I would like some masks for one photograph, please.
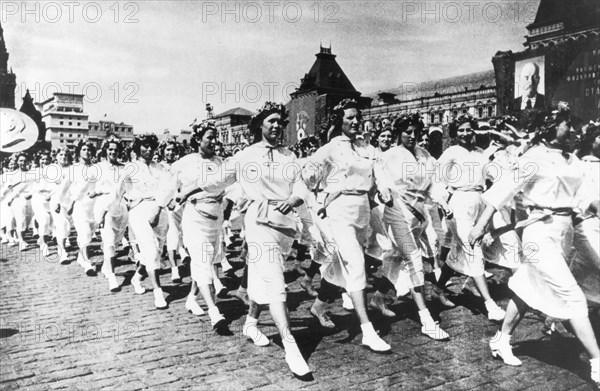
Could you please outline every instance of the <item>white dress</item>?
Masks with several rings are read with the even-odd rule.
[[[129,208],[129,226],[133,237],[140,251],[139,255],[141,264],[152,270],[160,269],[161,264],[160,259],[165,241],[168,227],[166,207],[174,195],[172,180],[162,165],[154,162],[147,163],[143,160],[139,159],[125,165],[125,170],[128,174],[122,182],[117,197],[124,196]],[[159,212],[158,224],[154,227],[150,225],[151,219]]]
[[[481,196],[485,183],[486,168],[489,163],[489,156],[480,149],[468,150],[460,145],[455,145],[448,148],[438,159],[440,170],[440,178],[448,187],[452,194],[450,199],[449,205],[453,212],[453,218],[446,221],[447,225],[452,232],[452,246],[446,264],[458,272],[471,277],[484,275],[484,263],[481,245],[476,245],[472,249],[468,241],[468,236],[484,209],[484,205]]]
[[[259,305],[277,302],[285,302],[286,298],[284,275],[284,262],[291,249],[296,231],[296,223],[292,212],[285,215],[274,209],[277,202],[287,200],[293,195],[305,200],[307,191],[299,175],[300,167],[297,162],[295,154],[285,147],[270,147],[262,141],[248,147],[226,160],[216,177],[205,182],[205,189],[211,192],[229,185],[237,180],[249,204],[244,220],[248,250],[247,260],[248,266],[248,296]]]
[[[393,195],[393,206],[386,206],[383,219],[392,239],[394,250],[394,256],[384,258],[383,271],[385,275],[394,285],[397,291],[402,293],[410,288],[424,285],[424,276],[422,260],[423,248],[421,238],[427,225],[427,211],[425,200],[432,199],[437,202],[442,202],[448,195],[445,189],[440,183],[435,181],[437,163],[433,157],[423,148],[416,146],[414,155],[408,150],[402,146],[397,146],[384,153],[377,165],[376,171],[378,186],[389,188]]]
[[[576,226],[574,232],[574,247],[573,256],[570,262],[570,268],[575,278],[581,287],[588,301],[596,306],[600,305],[600,219],[597,217],[586,212],[591,202],[600,200],[600,159],[593,156],[587,156],[582,159],[582,164],[584,168],[584,182],[582,191],[580,197],[579,207],[586,218],[581,224]]]
[[[219,170],[222,164],[222,159],[216,156],[210,159],[204,159],[197,153],[187,155],[171,165],[170,170],[176,181],[176,187],[180,189],[180,193],[184,195],[198,188],[203,188],[204,191],[192,195],[185,204],[181,213],[181,228],[183,235],[183,243],[189,252],[191,260],[191,278],[200,284],[205,285],[212,284],[213,278],[211,268],[219,252],[220,244],[220,233],[223,222],[222,190],[214,192],[206,190],[204,181],[207,177],[207,173]]]
[[[357,141],[353,142],[344,134],[333,139],[308,158],[302,172],[303,179],[311,190],[318,185],[326,195],[325,203],[327,216],[324,220],[313,215],[313,220],[323,235],[331,254],[331,260],[322,265],[321,275],[329,282],[345,288],[349,292],[365,290],[366,284],[363,249],[366,244],[371,211],[367,193],[374,187],[374,178],[373,169],[375,158],[373,150]]]
[[[516,175],[512,176],[507,175],[493,185],[483,196],[484,200],[498,210],[510,202],[520,190],[523,195],[523,204],[531,210],[531,216],[542,213],[544,209],[553,213],[548,218],[536,222],[524,228],[522,237],[524,256],[523,263],[509,280],[509,288],[528,305],[554,318],[567,319],[587,316],[587,308],[585,296],[569,269],[567,263],[573,242],[573,227],[569,211],[577,206],[577,197],[583,183],[583,168],[579,159],[570,154],[565,158],[560,150],[549,148],[543,145],[538,145],[526,152],[517,162]]]

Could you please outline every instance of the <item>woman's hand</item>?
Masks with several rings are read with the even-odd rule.
[[[485,234],[485,227],[480,224],[476,224],[472,229],[469,234],[468,239],[472,249],[476,245],[474,244],[480,243]]]
[[[277,206],[274,209],[285,215],[287,215],[293,208],[293,203],[291,199],[286,200],[278,202]]]
[[[378,191],[378,196],[381,202],[390,207],[393,205],[393,198],[390,189],[386,188],[383,188]]]

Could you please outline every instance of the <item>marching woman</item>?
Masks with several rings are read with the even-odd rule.
[[[79,249],[77,260],[78,264],[83,268],[88,276],[96,276],[96,271],[90,261],[91,251],[90,247],[95,229],[94,212],[94,205],[95,199],[92,197],[95,184],[102,174],[98,166],[93,163],[93,156],[95,156],[96,149],[94,144],[88,141],[83,141],[76,147],[76,156],[79,162],[69,168],[69,173],[68,177],[61,185],[59,192],[59,200],[66,196],[72,204],[67,207],[67,214],[72,214],[73,224],[77,233],[77,242]]]
[[[238,153],[224,163],[225,174],[216,180],[219,186],[232,184],[237,179],[249,203],[245,218],[245,236],[248,246],[248,294],[250,301],[250,309],[243,328],[243,334],[254,341],[255,345],[264,346],[269,344],[267,337],[257,328],[257,321],[263,305],[269,305],[270,312],[281,336],[285,352],[285,359],[293,374],[302,380],[312,380],[312,374],[298,347],[290,329],[289,314],[286,305],[286,296],[284,276],[284,262],[291,249],[296,231],[296,223],[291,210],[300,205],[305,197],[307,190],[300,177],[295,154],[288,149],[278,144],[287,123],[287,114],[284,105],[267,102],[250,123],[250,131],[253,137],[253,144]]]
[[[67,250],[67,242],[72,226],[72,219],[68,211],[72,203],[59,193],[59,189],[68,179],[70,167],[73,162],[73,157],[71,153],[68,149],[59,149],[55,157],[56,162],[60,168],[60,176],[57,182],[57,186],[52,194],[50,203],[52,207],[52,219],[54,226],[54,234],[56,238],[59,255],[59,259],[62,265],[68,263],[69,256]]]
[[[323,207],[325,218],[315,217],[313,220],[327,238],[326,242],[335,243],[334,262],[330,263],[322,277],[319,294],[310,311],[323,325],[324,306],[333,291],[332,283],[345,288],[351,298],[363,332],[362,344],[377,352],[388,352],[391,348],[376,332],[368,317],[366,307],[366,274],[363,247],[366,243],[370,216],[369,192],[374,188],[373,168],[374,164],[374,149],[356,141],[360,128],[361,114],[356,101],[347,99],[342,101],[333,109],[332,118],[333,128],[331,141],[315,152],[308,160],[302,171],[302,176],[309,189],[314,189],[318,184],[327,195]]]
[[[30,200],[32,196],[31,190],[35,177],[35,172],[29,172],[29,158],[26,153],[21,152],[16,155],[16,161],[17,169],[9,173],[7,185],[7,189],[9,189],[8,202],[9,207],[10,207],[16,223],[16,232],[18,239],[20,250],[23,251],[29,249],[28,245],[25,241],[24,236],[31,222],[32,214]]]
[[[194,132],[191,142],[192,147],[199,152],[187,155],[172,164],[169,170],[176,179],[175,185],[182,195],[180,203],[184,205],[181,219],[181,228],[183,232],[183,242],[189,252],[191,260],[190,267],[192,282],[190,291],[184,307],[195,315],[201,315],[205,313],[195,299],[197,289],[206,302],[211,323],[215,330],[225,326],[226,322],[216,305],[215,290],[213,285],[215,257],[219,254],[220,234],[223,222],[223,202],[224,190],[219,190],[215,192],[199,191],[204,185],[203,181],[210,174],[219,169],[222,164],[222,159],[215,155],[215,143],[217,131],[213,124],[203,124],[194,128]]]
[[[600,173],[600,128],[596,125],[588,125],[580,152],[583,167],[584,179],[583,187],[580,197],[580,209],[583,213],[583,222],[575,227],[574,244],[575,249],[573,258],[570,264],[571,271],[581,287],[589,303],[596,307],[600,306]]]
[[[392,133],[392,127],[388,126],[380,131],[380,133],[376,136],[377,144],[377,149],[378,155],[382,154],[391,148],[394,141]]]
[[[521,366],[521,361],[513,355],[510,343],[510,338],[525,313],[528,306],[540,311],[551,317],[569,320],[575,334],[590,356],[591,378],[600,387],[600,351],[588,315],[585,295],[570,271],[566,261],[573,242],[573,230],[572,213],[577,204],[577,198],[583,184],[583,167],[579,159],[567,152],[571,126],[568,113],[561,112],[531,140],[532,147],[518,161],[518,175],[505,176],[491,187],[483,196],[487,206],[469,235],[469,242],[474,246],[483,236],[487,225],[495,212],[511,201],[519,190],[523,195],[523,203],[530,209],[530,216],[522,234],[522,242],[536,245],[529,254],[525,254],[529,260],[519,267],[509,280],[509,287],[514,293],[514,297],[509,301],[503,325],[489,343],[494,356],[500,356],[507,365]]]
[[[118,162],[118,157],[124,148],[120,139],[112,137],[103,143],[101,150],[106,159],[98,164],[102,175],[96,183],[91,197],[96,199],[94,210],[95,223],[100,227],[104,260],[102,268],[102,273],[108,280],[110,292],[119,291],[120,287],[114,271],[116,260],[116,249],[123,239],[128,222],[128,212],[124,199],[118,196],[118,184],[122,176],[126,175],[125,166]]]
[[[502,320],[505,312],[494,302],[489,293],[484,273],[484,259],[481,245],[477,244],[473,247],[469,246],[468,235],[485,207],[481,197],[485,186],[486,172],[489,162],[489,157],[480,149],[475,146],[475,131],[478,122],[467,116],[462,116],[457,119],[458,125],[457,133],[458,144],[447,149],[438,160],[441,172],[441,178],[447,185],[452,195],[449,204],[453,212],[453,218],[446,221],[453,234],[453,243],[447,259],[437,283],[436,291],[439,295],[445,287],[446,282],[451,278],[455,271],[473,278],[479,294],[483,297],[488,314],[488,320]]]
[[[14,246],[18,244],[18,241],[15,235],[15,218],[9,203],[11,191],[14,186],[14,182],[9,180],[16,170],[17,168],[16,157],[13,158],[14,154],[9,160],[7,167],[2,171],[2,182],[0,183],[1,189],[0,212],[0,225],[2,229],[2,243],[4,244],[8,243],[9,245]]]
[[[31,204],[34,218],[38,225],[38,235],[39,233],[38,243],[43,255],[47,255],[48,251],[48,242],[52,235],[52,217],[50,203],[51,195],[56,186],[56,182],[52,181],[50,177],[49,166],[51,163],[51,156],[49,151],[42,151],[39,155],[39,164],[37,169],[39,174],[35,183],[32,187],[32,195]],[[56,174],[61,175],[58,171]]]
[[[388,203],[385,208],[383,219],[391,235],[395,256],[384,256],[383,273],[398,292],[407,288],[401,285],[408,283],[414,301],[417,306],[422,326],[422,333],[434,339],[446,339],[450,336],[436,324],[426,307],[424,295],[423,247],[421,243],[421,237],[427,225],[425,199],[431,199],[443,207],[446,215],[452,214],[446,202],[447,193],[444,187],[435,180],[436,162],[426,150],[416,145],[419,130],[422,129],[423,123],[413,116],[400,124],[400,145],[392,148],[381,156],[376,168],[377,181],[381,193],[388,192],[387,198],[392,198],[392,202]],[[408,280],[401,276],[408,275]]]
[[[153,157],[158,145],[158,137],[153,134],[138,135],[134,140],[133,149],[138,158],[126,165],[127,174],[119,182],[118,199],[124,196],[127,202],[129,211],[129,227],[139,250],[137,257],[139,263],[133,276],[131,282],[136,294],[142,294],[146,292],[142,284],[142,269],[146,270],[153,289],[155,308],[164,310],[167,306],[157,271],[161,265],[161,256],[166,237],[168,226],[166,208],[173,195],[170,177],[162,165],[153,161]],[[129,167],[134,167],[131,173]]]
[[[182,208],[177,208],[173,210],[167,209],[168,221],[168,228],[166,240],[166,245],[168,254],[168,258],[171,266],[171,280],[175,283],[182,283],[177,264],[176,256],[178,251],[183,250],[181,220],[182,222]],[[181,145],[174,139],[164,141],[159,147],[160,153],[162,159],[162,163],[169,171],[173,164],[180,157]],[[186,257],[185,253],[180,255],[182,259]]]

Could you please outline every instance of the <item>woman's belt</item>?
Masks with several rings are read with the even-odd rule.
[[[328,193],[325,198],[323,204],[323,209],[326,209],[332,202],[338,198],[343,195],[352,196],[362,196],[368,194],[368,190],[343,190],[338,192],[332,193]]]
[[[155,198],[153,197],[147,197],[135,200],[127,199],[129,198],[124,197],[125,201],[126,201],[128,210],[132,210],[135,207],[144,202],[151,201],[155,201]]]
[[[217,196],[212,196],[200,198],[196,198],[189,200],[190,204],[195,206],[201,204],[221,204],[223,200],[223,194]],[[205,211],[195,208],[196,211],[201,215],[211,220],[216,221],[220,218],[219,217]]]
[[[549,208],[538,206],[528,206],[530,213],[542,213],[551,215],[562,216],[571,216],[573,213],[573,209],[568,207],[556,208]]]

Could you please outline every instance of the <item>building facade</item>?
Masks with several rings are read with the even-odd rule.
[[[249,122],[254,114],[252,111],[239,107],[237,107],[226,111],[217,115],[212,116],[209,120],[213,121],[218,131],[217,138],[223,145],[226,152],[231,153],[244,148],[250,142],[248,132]]]
[[[88,140],[92,141],[97,147],[101,146],[103,141],[111,136],[114,136],[120,139],[128,146],[132,145],[134,139],[133,126],[122,123],[117,123],[105,119],[98,122],[89,122],[89,130],[87,136]]]
[[[490,70],[455,77],[415,84],[408,85],[403,88],[391,89],[373,95],[373,102],[371,106],[363,110],[364,126],[366,130],[380,129],[382,120],[388,120],[392,122],[403,115],[420,111],[426,126],[441,126],[448,123],[451,119],[462,114],[469,114],[481,120],[486,120],[495,116],[497,112],[496,85],[494,71]]]
[[[15,98],[16,76],[8,66],[9,55],[4,38],[2,25],[0,23],[0,107],[6,108],[15,109]]]
[[[53,149],[60,148],[74,148],[76,144],[88,136],[89,127],[88,114],[84,112],[84,95],[78,94],[58,93],[54,93],[52,97],[41,103],[36,103],[36,106],[42,114],[42,119],[46,127],[46,141],[50,142]]]

